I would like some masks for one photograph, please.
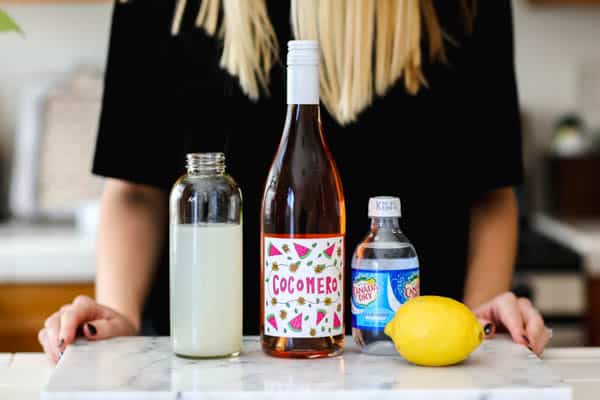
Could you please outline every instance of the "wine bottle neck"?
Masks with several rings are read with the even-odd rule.
[[[286,121],[286,127],[284,131],[284,135],[286,142],[293,143],[297,140],[301,140],[300,146],[304,147],[312,143],[318,143],[323,140],[320,125],[320,112],[318,104],[289,104],[288,107]]]
[[[288,104],[288,114],[292,120],[297,122],[301,121],[305,122],[318,122],[320,119],[320,109],[318,104]]]
[[[287,65],[287,105],[319,105],[319,67],[317,63],[312,64]]]

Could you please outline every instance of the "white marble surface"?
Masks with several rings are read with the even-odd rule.
[[[6,354],[0,354],[0,400],[39,400],[41,388],[46,384],[54,368],[44,353],[26,353]]]
[[[562,381],[573,387],[573,398],[576,400],[598,400],[600,391],[600,347],[581,347],[579,348],[552,348],[545,351],[543,357],[543,362],[561,377]]]
[[[0,228],[0,283],[47,282],[90,282],[94,280],[95,274],[95,241],[92,236],[84,234],[74,226],[40,225],[13,223],[1,223]]]
[[[441,368],[427,368],[410,365],[399,357],[382,357],[365,355],[358,352],[351,338],[347,338],[346,350],[342,357],[314,360],[295,360],[271,358],[260,352],[258,338],[245,338],[242,357],[230,359],[194,361],[177,358],[171,354],[169,337],[121,338],[100,342],[80,342],[68,348],[42,393],[42,399],[52,400],[75,399],[248,399],[253,398],[294,400],[335,398],[352,399],[485,399],[489,400],[510,399],[572,399],[571,387],[562,383],[560,377],[526,349],[503,337],[486,342],[465,362],[457,366]]]

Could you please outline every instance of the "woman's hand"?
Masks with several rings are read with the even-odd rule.
[[[477,307],[473,311],[482,324],[487,338],[491,337],[498,328],[503,327],[509,332],[515,342],[525,345],[536,354],[540,356],[551,337],[551,330],[546,328],[542,317],[539,312],[535,309],[529,299],[525,298],[518,298],[511,292],[506,292]]]
[[[44,326],[38,333],[38,339],[48,357],[55,363],[59,360],[68,345],[73,343],[78,334],[89,340],[100,340],[118,336],[127,336],[136,334],[139,329],[128,319],[114,310],[99,304],[87,296],[77,296],[72,303],[64,306],[46,320]]]

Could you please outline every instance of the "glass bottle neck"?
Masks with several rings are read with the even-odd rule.
[[[320,123],[320,108],[318,104],[288,104],[288,108],[287,112],[289,117],[291,118],[292,122],[298,123],[302,122],[307,123],[305,122]]]
[[[399,219],[398,217],[371,217],[371,230],[375,231],[383,229],[400,230]]]
[[[291,144],[298,141],[299,148],[306,148],[317,143],[322,143],[324,139],[321,127],[319,104],[289,104],[287,113],[285,134],[287,143]]]
[[[187,155],[186,159],[187,161],[186,166],[188,175],[198,176],[217,175],[223,175],[225,171],[225,157],[223,153],[192,153]]]

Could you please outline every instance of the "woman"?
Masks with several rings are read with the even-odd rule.
[[[299,1],[231,0],[176,1],[172,0],[133,0],[115,5],[102,111],[93,172],[107,178],[102,198],[98,241],[96,300],[80,296],[48,318],[38,338],[51,359],[56,361],[78,333],[93,341],[121,335],[169,334],[167,207],[169,189],[183,171],[184,155],[189,152],[226,151],[228,171],[241,184],[245,205],[244,333],[258,334],[260,204],[264,181],[279,140],[285,112],[283,50],[290,37],[320,40],[323,60],[321,82],[324,130],[340,171],[345,190],[348,226],[347,243],[350,251],[367,231],[366,205],[370,195],[397,195],[403,200],[403,229],[419,251],[421,268],[421,293],[450,296],[470,305],[492,335],[495,327],[508,329],[513,339],[540,354],[550,338],[540,315],[527,299],[518,299],[509,291],[516,249],[517,211],[513,187],[522,181],[520,122],[514,70],[510,0],[486,2],[415,0]]]

